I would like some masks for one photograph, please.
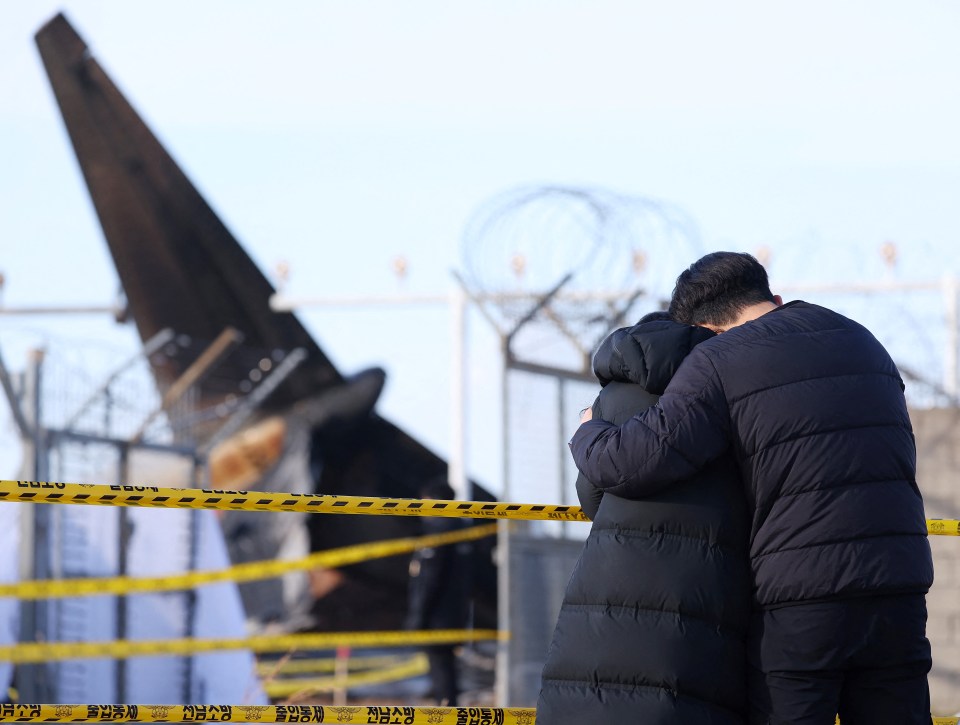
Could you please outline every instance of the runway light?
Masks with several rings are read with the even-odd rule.
[[[890,241],[886,241],[880,248],[880,252],[884,262],[888,269],[892,270],[896,265],[898,258],[898,250],[896,244]]]
[[[526,267],[526,257],[521,253],[515,253],[511,259],[510,265],[515,275],[518,279],[524,275]]]
[[[400,255],[393,258],[391,266],[394,273],[399,280],[402,280],[406,278],[408,271],[408,262],[405,256]]]
[[[284,260],[279,260],[274,267],[274,275],[278,291],[285,287],[290,277],[291,271],[289,263]]]
[[[638,276],[646,270],[648,259],[647,254],[641,250],[634,250],[632,257],[632,263],[634,271]]]

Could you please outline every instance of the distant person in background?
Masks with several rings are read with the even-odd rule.
[[[669,310],[674,319],[722,333],[695,347],[655,406],[618,425],[587,419],[570,440],[578,469],[607,493],[639,501],[674,491],[721,460],[736,459],[751,515],[750,544],[754,599],[748,651],[750,722],[759,725],[832,725],[837,714],[844,725],[929,725],[931,716],[927,678],[931,663],[925,596],[934,578],[922,498],[916,480],[916,447],[900,374],[886,350],[866,328],[834,311],[801,301],[786,303],[771,293],[765,269],[749,254],[717,251],[698,260],[678,277]]]
[[[410,566],[408,609],[406,628],[410,630],[436,630],[443,629],[462,630],[468,626],[471,543],[461,542],[442,546],[419,549],[412,556]],[[428,658],[431,683],[431,697],[437,704],[456,707],[460,690],[457,670],[456,643],[426,646],[424,650]],[[466,524],[463,519],[428,516],[421,518],[424,536],[461,530]],[[450,500],[454,498],[454,492],[444,478],[427,482],[420,490],[423,499]]]
[[[746,639],[750,608],[746,500],[732,457],[722,457],[676,486],[640,500],[629,500],[601,491],[582,475],[576,484],[581,506],[594,523],[568,585],[543,671],[536,721],[545,725],[618,724],[669,725],[743,725],[746,712]],[[594,416],[619,424],[654,404],[692,348],[716,335],[704,328],[672,322],[666,313],[652,313],[632,327],[617,330],[604,341],[594,357],[594,370],[603,387],[593,407]]]

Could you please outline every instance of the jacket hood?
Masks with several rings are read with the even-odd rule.
[[[656,320],[639,323],[631,327],[618,329],[609,335],[601,344],[593,359],[594,372],[603,387],[612,382],[627,382],[639,385],[649,393],[657,395],[662,394],[683,360],[697,344],[715,336],[714,332],[702,327],[682,324],[668,320]]]

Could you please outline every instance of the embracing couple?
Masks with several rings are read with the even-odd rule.
[[[649,314],[635,326],[616,331],[600,346],[593,363],[603,389],[569,444],[581,474],[577,487],[584,510],[595,521],[569,584],[544,669],[537,724],[832,725],[838,713],[843,725],[910,725],[930,722],[927,674],[931,666],[924,597],[934,578],[922,500],[915,480],[916,450],[899,372],[885,349],[866,328],[826,308],[800,301],[786,303],[771,293],[764,268],[749,254],[717,252],[700,259],[678,277],[668,313]]]

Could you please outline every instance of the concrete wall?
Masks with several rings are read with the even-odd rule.
[[[932,709],[934,715],[952,715],[960,712],[960,538],[952,536],[933,536],[930,538],[935,568],[935,584],[928,598],[928,634],[933,650],[933,668],[929,680],[931,689]],[[960,519],[960,409],[911,410],[918,451],[918,483],[923,493],[927,518]]]

